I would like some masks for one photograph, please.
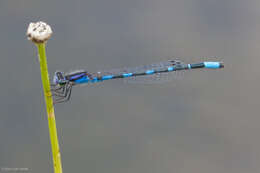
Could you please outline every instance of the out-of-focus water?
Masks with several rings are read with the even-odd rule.
[[[41,1],[37,0],[1,0],[0,5],[1,37],[0,46],[1,59],[0,68],[1,75],[0,158],[0,165],[2,173],[8,168],[28,168],[27,172],[45,173],[52,171],[52,164],[47,121],[41,85],[39,65],[35,46],[26,39],[25,33],[29,23],[42,20],[50,24],[54,32],[53,37],[48,41],[47,52],[50,74],[58,70],[68,71],[78,69],[85,69],[95,71],[121,67],[132,67],[166,60],[174,56],[186,62],[212,59],[207,57],[217,57],[226,63],[224,69],[214,71],[198,70],[186,73],[179,79],[157,85],[125,84],[119,81],[109,81],[99,84],[74,88],[71,102],[56,106],[56,117],[64,172],[127,173],[185,173],[189,172],[208,173],[226,172],[231,173],[258,173],[260,168],[260,126],[259,107],[260,65],[259,50],[260,42],[259,1],[225,0],[214,1],[196,0],[141,0],[137,1],[115,0],[76,0],[72,1],[50,0]]]

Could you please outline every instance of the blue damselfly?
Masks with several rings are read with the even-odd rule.
[[[125,68],[103,72],[91,73],[85,70],[76,71],[71,73],[65,74],[59,71],[55,72],[53,80],[52,88],[52,92],[55,99],[55,103],[59,103],[68,101],[71,96],[72,86],[77,85],[88,83],[94,83],[101,82],[107,80],[117,79],[136,78],[140,76],[150,75],[150,76],[163,73],[169,73],[175,71],[183,70],[187,70],[199,68],[216,69],[223,68],[224,64],[221,62],[204,62],[188,64],[182,62],[177,60],[170,60],[168,61],[139,67],[131,68]]]

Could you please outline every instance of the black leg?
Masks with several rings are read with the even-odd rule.
[[[72,86],[72,84],[68,89],[67,96],[62,99],[59,99],[59,100],[55,102],[55,104],[58,103],[63,103],[69,101],[71,96]]]
[[[58,97],[62,97],[63,98],[67,96],[68,90],[68,89],[72,84],[68,82],[69,83],[67,83],[64,85],[57,87],[59,88],[53,89],[52,88],[53,95]],[[61,90],[63,91],[60,91]]]
[[[61,94],[65,92],[64,91],[65,86],[60,86],[56,87],[58,86],[56,85],[51,86],[54,88],[51,88],[51,91],[57,93]],[[60,91],[61,90],[63,91]]]
[[[68,96],[66,101],[69,101],[71,96],[72,88],[72,84],[69,89]]]
[[[70,99],[71,95],[72,85],[73,84],[70,83],[66,84],[64,88],[65,88],[65,90],[64,95],[60,95],[57,97],[61,97],[56,99],[55,100],[54,104],[66,102]]]
[[[65,93],[66,86],[62,86],[61,88],[55,89],[51,89],[52,92],[54,96],[57,96],[64,97]],[[61,91],[60,92],[60,90],[61,90]]]
[[[53,94],[55,96],[55,100],[58,101],[62,100],[67,97],[68,90],[69,86],[69,84],[66,84],[64,87],[63,85],[64,89],[63,93],[57,93],[57,92]]]
[[[51,88],[49,92],[51,93],[50,96],[51,97],[55,96],[56,97],[64,97],[64,92],[65,88],[64,90],[65,86],[60,86],[52,84],[51,83],[51,87],[58,87],[56,88]],[[60,91],[61,90],[63,91]]]

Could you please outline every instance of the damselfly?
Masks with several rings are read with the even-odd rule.
[[[217,69],[225,67],[222,62],[204,62],[189,64],[184,63],[180,61],[174,60],[170,60],[168,61],[139,67],[131,68],[125,68],[121,69],[102,72],[91,73],[85,70],[78,71],[65,74],[59,71],[55,72],[53,80],[52,88],[52,92],[55,99],[55,103],[59,103],[68,101],[71,96],[72,86],[77,85],[88,83],[94,83],[101,82],[106,80],[132,78],[136,78],[140,76],[151,75],[149,76],[165,73],[169,73],[175,71],[183,70],[187,70],[199,68]]]

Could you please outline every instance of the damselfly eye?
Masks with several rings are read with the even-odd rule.
[[[53,83],[57,85],[57,84],[61,84],[64,83],[65,78],[62,72],[57,71],[56,73],[55,71],[55,74],[53,78]]]

